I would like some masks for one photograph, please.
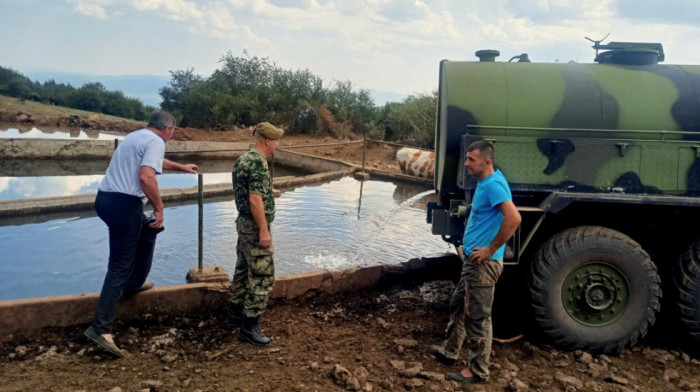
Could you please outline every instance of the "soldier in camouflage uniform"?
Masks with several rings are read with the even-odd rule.
[[[236,223],[238,237],[237,250],[237,263],[231,286],[229,301],[230,305],[229,324],[234,328],[240,327],[239,339],[252,344],[264,346],[269,344],[270,340],[259,327],[258,318],[265,310],[269,293],[272,291],[274,283],[274,246],[269,227],[275,216],[275,204],[270,173],[268,169],[267,158],[279,145],[279,140],[285,131],[266,122],[257,125],[254,130],[255,146],[236,160],[232,174],[233,186],[238,216]]]
[[[445,364],[452,365],[456,362],[464,339],[468,338],[468,367],[459,372],[446,374],[448,379],[466,383],[479,383],[488,381],[489,375],[488,367],[491,351],[492,335],[491,312],[496,283],[503,269],[503,255],[506,241],[513,235],[521,221],[520,215],[513,202],[508,184],[501,172],[493,167],[494,148],[492,144],[483,140],[472,143],[467,149],[465,165],[469,174],[477,178],[478,184],[472,202],[472,207],[463,239],[462,253],[463,265],[461,276],[453,294],[450,305],[451,314],[444,343],[440,346],[434,345],[430,347],[431,354]]]

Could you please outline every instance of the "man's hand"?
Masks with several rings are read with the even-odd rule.
[[[154,210],[154,215],[156,219],[156,220],[150,223],[149,227],[156,229],[163,227],[164,215],[164,214],[163,210]]]
[[[473,251],[469,256],[470,261],[471,261],[477,265],[480,265],[482,261],[486,260],[496,252],[489,247],[475,247],[471,249]]]
[[[195,164],[183,164],[181,170],[185,172],[196,174],[198,173],[198,166]]]
[[[270,232],[266,229],[264,231],[260,231],[260,235],[259,246],[261,248],[269,248],[271,245],[271,236]]]

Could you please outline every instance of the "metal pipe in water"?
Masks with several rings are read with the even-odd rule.
[[[203,174],[198,173],[198,266],[200,274],[203,270]]]

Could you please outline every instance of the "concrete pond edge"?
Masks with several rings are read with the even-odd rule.
[[[381,285],[410,280],[448,279],[458,273],[461,263],[455,253],[445,253],[413,259],[396,265],[379,265],[353,268],[335,272],[322,269],[291,275],[277,276],[274,289],[271,295],[272,300],[289,300],[315,294],[336,295],[367,291]],[[23,339],[39,336],[46,328],[64,328],[88,324],[93,319],[100,293],[81,294],[0,301],[0,344],[11,344]],[[169,316],[181,316],[194,315],[216,310],[224,311],[228,298],[229,281],[228,274],[219,266],[204,267],[215,272],[218,281],[203,282],[159,287],[140,293],[130,299],[121,301],[116,319],[127,321],[162,315]]]

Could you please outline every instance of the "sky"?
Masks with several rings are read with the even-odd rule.
[[[610,34],[606,41],[662,42],[668,64],[700,64],[700,0],[404,0],[0,0],[0,65],[25,73],[46,71],[106,75],[169,75],[170,71],[191,69],[207,78],[220,66],[219,59],[228,52],[240,56],[245,49],[251,55],[268,58],[284,69],[307,69],[328,81],[349,79],[355,87],[406,94],[427,93],[437,88],[439,60],[475,60],[474,52],[481,49],[495,49],[501,51],[500,62],[526,52],[533,62],[592,62],[595,53],[586,37],[598,40]]]

